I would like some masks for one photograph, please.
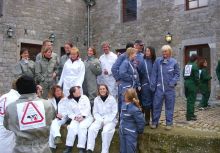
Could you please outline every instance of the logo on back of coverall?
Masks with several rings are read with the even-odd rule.
[[[32,101],[28,102],[22,103],[17,104],[17,110],[19,121],[20,130],[24,130],[38,128],[46,126],[45,117],[45,113],[44,106],[43,102],[39,101],[35,101],[31,102]]]
[[[5,113],[5,109],[6,101],[6,97],[2,99],[0,99],[0,115],[4,115]]]

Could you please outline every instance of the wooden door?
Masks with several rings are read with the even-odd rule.
[[[27,48],[29,51],[29,56],[31,60],[35,61],[36,57],[39,52],[41,52],[41,49],[42,45],[36,44],[22,43],[21,44],[21,48]]]

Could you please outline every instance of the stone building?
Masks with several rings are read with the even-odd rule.
[[[66,40],[70,40],[85,53],[87,37],[87,13],[90,12],[90,44],[94,45],[101,55],[100,46],[101,42],[106,41],[111,42],[112,50],[119,49],[124,49],[127,42],[137,39],[141,39],[145,42],[146,46],[150,45],[155,47],[157,51],[157,55],[159,55],[161,46],[167,43],[164,38],[168,31],[172,36],[172,41],[170,44],[174,50],[174,55],[177,59],[182,70],[190,54],[195,53],[202,57],[206,57],[208,61],[210,73],[213,78],[210,85],[212,99],[216,98],[220,90],[219,83],[216,77],[215,70],[217,62],[220,56],[220,52],[217,51],[220,49],[220,0],[95,0],[96,4],[90,7],[90,10],[86,8],[85,1],[93,1],[91,0],[20,0],[16,1],[3,0],[2,11],[2,15],[0,18],[0,70],[0,93],[9,89],[13,77],[11,73],[11,68],[17,61],[19,57],[19,51],[21,47],[30,44],[35,44],[34,48],[41,44],[44,39],[49,37],[53,32],[56,37],[54,44],[54,51],[61,55],[61,48]],[[183,79],[182,77],[177,89],[177,96],[183,96]],[[7,31],[10,26],[15,31],[11,39],[7,35]]]
[[[60,54],[61,47],[64,46],[64,42],[68,41],[72,41],[76,45],[83,49],[86,46],[84,45],[86,37],[86,6],[84,2],[80,0],[14,0],[0,0],[1,7],[0,28],[0,94],[10,89],[13,78],[11,71],[13,66],[19,59],[19,52],[22,47],[26,47],[30,49],[33,58],[40,50],[43,40],[48,38],[53,33],[55,37],[55,40],[53,44],[54,52]],[[10,28],[13,31],[12,36],[8,36],[7,32]]]
[[[92,28],[92,40],[94,44],[99,44],[104,40],[109,40],[114,49],[120,49],[125,47],[126,42],[135,40],[136,39],[141,39],[145,42],[146,46],[150,45],[155,47],[157,51],[157,55],[159,55],[161,46],[167,43],[164,39],[164,37],[168,32],[172,34],[172,41],[170,44],[174,50],[174,55],[178,61],[182,71],[184,66],[184,65],[188,59],[190,54],[196,53],[201,57],[206,57],[209,65],[208,65],[210,73],[213,78],[210,85],[211,91],[211,98],[216,98],[220,94],[219,87],[219,83],[216,77],[215,70],[217,62],[220,57],[220,15],[220,1],[218,0],[139,0],[118,0],[110,1],[96,0],[96,4],[92,9],[92,19],[91,24]],[[182,77],[180,83],[177,87],[177,96],[183,96],[183,79]],[[127,19],[129,15],[131,20]]]

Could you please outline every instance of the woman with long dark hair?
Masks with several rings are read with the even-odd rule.
[[[151,91],[150,86],[150,78],[154,62],[156,58],[155,50],[153,47],[149,46],[148,46],[145,51],[144,54],[144,59],[141,64],[140,75],[141,91],[141,104],[143,108],[143,113],[144,111],[145,117],[146,125],[149,125],[150,123],[150,117],[151,117],[153,113],[152,112],[153,99],[154,93]]]

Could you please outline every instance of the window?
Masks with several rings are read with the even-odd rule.
[[[0,17],[3,16],[3,0],[0,0]]]
[[[203,7],[208,6],[208,0],[186,0],[186,8],[187,10],[199,8]]]
[[[123,11],[122,9],[123,15],[123,22],[132,21],[136,20],[137,18],[137,0],[122,0],[122,7]]]

